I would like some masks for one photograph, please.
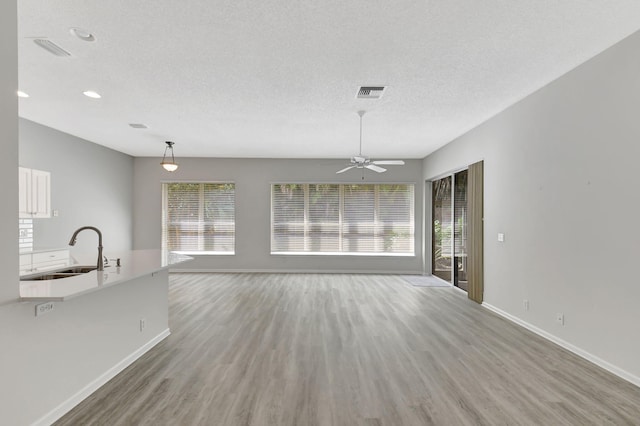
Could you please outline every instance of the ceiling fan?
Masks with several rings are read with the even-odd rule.
[[[387,170],[379,165],[403,165],[405,164],[403,160],[379,160],[373,161],[369,158],[362,155],[362,118],[366,111],[357,111],[360,118],[360,145],[359,154],[351,158],[349,166],[336,172],[336,174],[342,173],[354,168],[361,169],[368,169],[380,173],[384,172]]]

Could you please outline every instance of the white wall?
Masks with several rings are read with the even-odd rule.
[[[175,180],[194,181],[231,181],[236,183],[236,256],[199,256],[184,266],[196,270],[243,271],[334,271],[351,272],[364,271],[377,272],[422,273],[421,225],[423,184],[422,179],[422,161],[410,159],[405,166],[390,166],[387,172],[380,174],[367,171],[364,182],[394,182],[415,183],[416,235],[415,256],[409,257],[361,256],[270,256],[270,184],[281,182],[362,182],[360,172],[353,171],[337,176],[336,171],[344,167],[345,160],[298,160],[177,158],[181,168],[171,174],[161,169],[159,158],[136,158],[134,170],[134,249],[159,248],[161,243],[161,182]],[[179,143],[175,152],[179,155]]]
[[[68,242],[74,230],[82,226],[89,225],[98,227],[103,233],[104,254],[108,256],[110,251],[129,250],[132,246],[133,157],[24,119],[19,120],[19,166],[51,171],[51,189],[52,209],[58,210],[60,216],[34,220],[34,248],[68,247]],[[77,255],[89,252],[95,257],[97,244],[97,236],[91,232],[78,236],[77,245],[69,249]]]
[[[640,32],[630,37],[429,156],[424,161],[425,180],[479,160],[485,159],[485,302],[598,359],[604,365],[640,385],[640,340],[638,336],[640,288],[637,267],[640,250],[640,201],[637,171],[640,151]],[[555,320],[556,313],[564,313],[567,323],[561,327]],[[497,232],[505,232],[505,243],[497,243]],[[530,300],[530,311],[523,310],[523,299]]]
[[[18,100],[16,94],[18,86],[17,43],[17,0],[0,1],[0,55],[2,62],[0,70],[0,180],[3,186],[2,193],[3,200],[0,204],[0,233],[3,237],[0,242],[0,268],[3,272],[0,276],[0,304],[18,298],[18,252],[17,248],[18,198]]]

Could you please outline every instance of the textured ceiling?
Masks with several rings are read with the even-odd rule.
[[[347,158],[358,152],[358,110],[364,109],[363,153],[375,158],[421,158],[558,77],[640,28],[640,0],[442,0],[438,1],[396,0],[191,0],[185,1],[19,0],[19,87],[31,96],[20,100],[20,116],[135,156],[162,156],[165,140],[174,140],[177,157]],[[388,85],[382,100],[355,100],[359,85]],[[73,54],[66,58],[54,56],[33,44],[33,37],[46,37]],[[97,41],[83,42],[68,32],[72,26],[92,31]],[[104,96],[99,101],[85,97],[82,92],[91,88]],[[150,128],[143,130],[129,128],[128,123],[144,123]]]

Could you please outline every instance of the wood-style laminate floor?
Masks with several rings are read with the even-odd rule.
[[[458,290],[451,288],[416,288],[397,276],[296,274],[175,274],[170,276],[170,336],[58,421],[56,425],[496,425],[640,425],[640,389],[471,302]]]

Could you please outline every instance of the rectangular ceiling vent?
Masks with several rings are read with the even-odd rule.
[[[72,55],[67,51],[62,48],[51,41],[47,39],[43,39],[39,38],[40,39],[34,39],[34,43],[56,56],[65,57]]]
[[[384,86],[363,86],[359,88],[356,98],[361,99],[379,99],[381,98],[386,87]]]

